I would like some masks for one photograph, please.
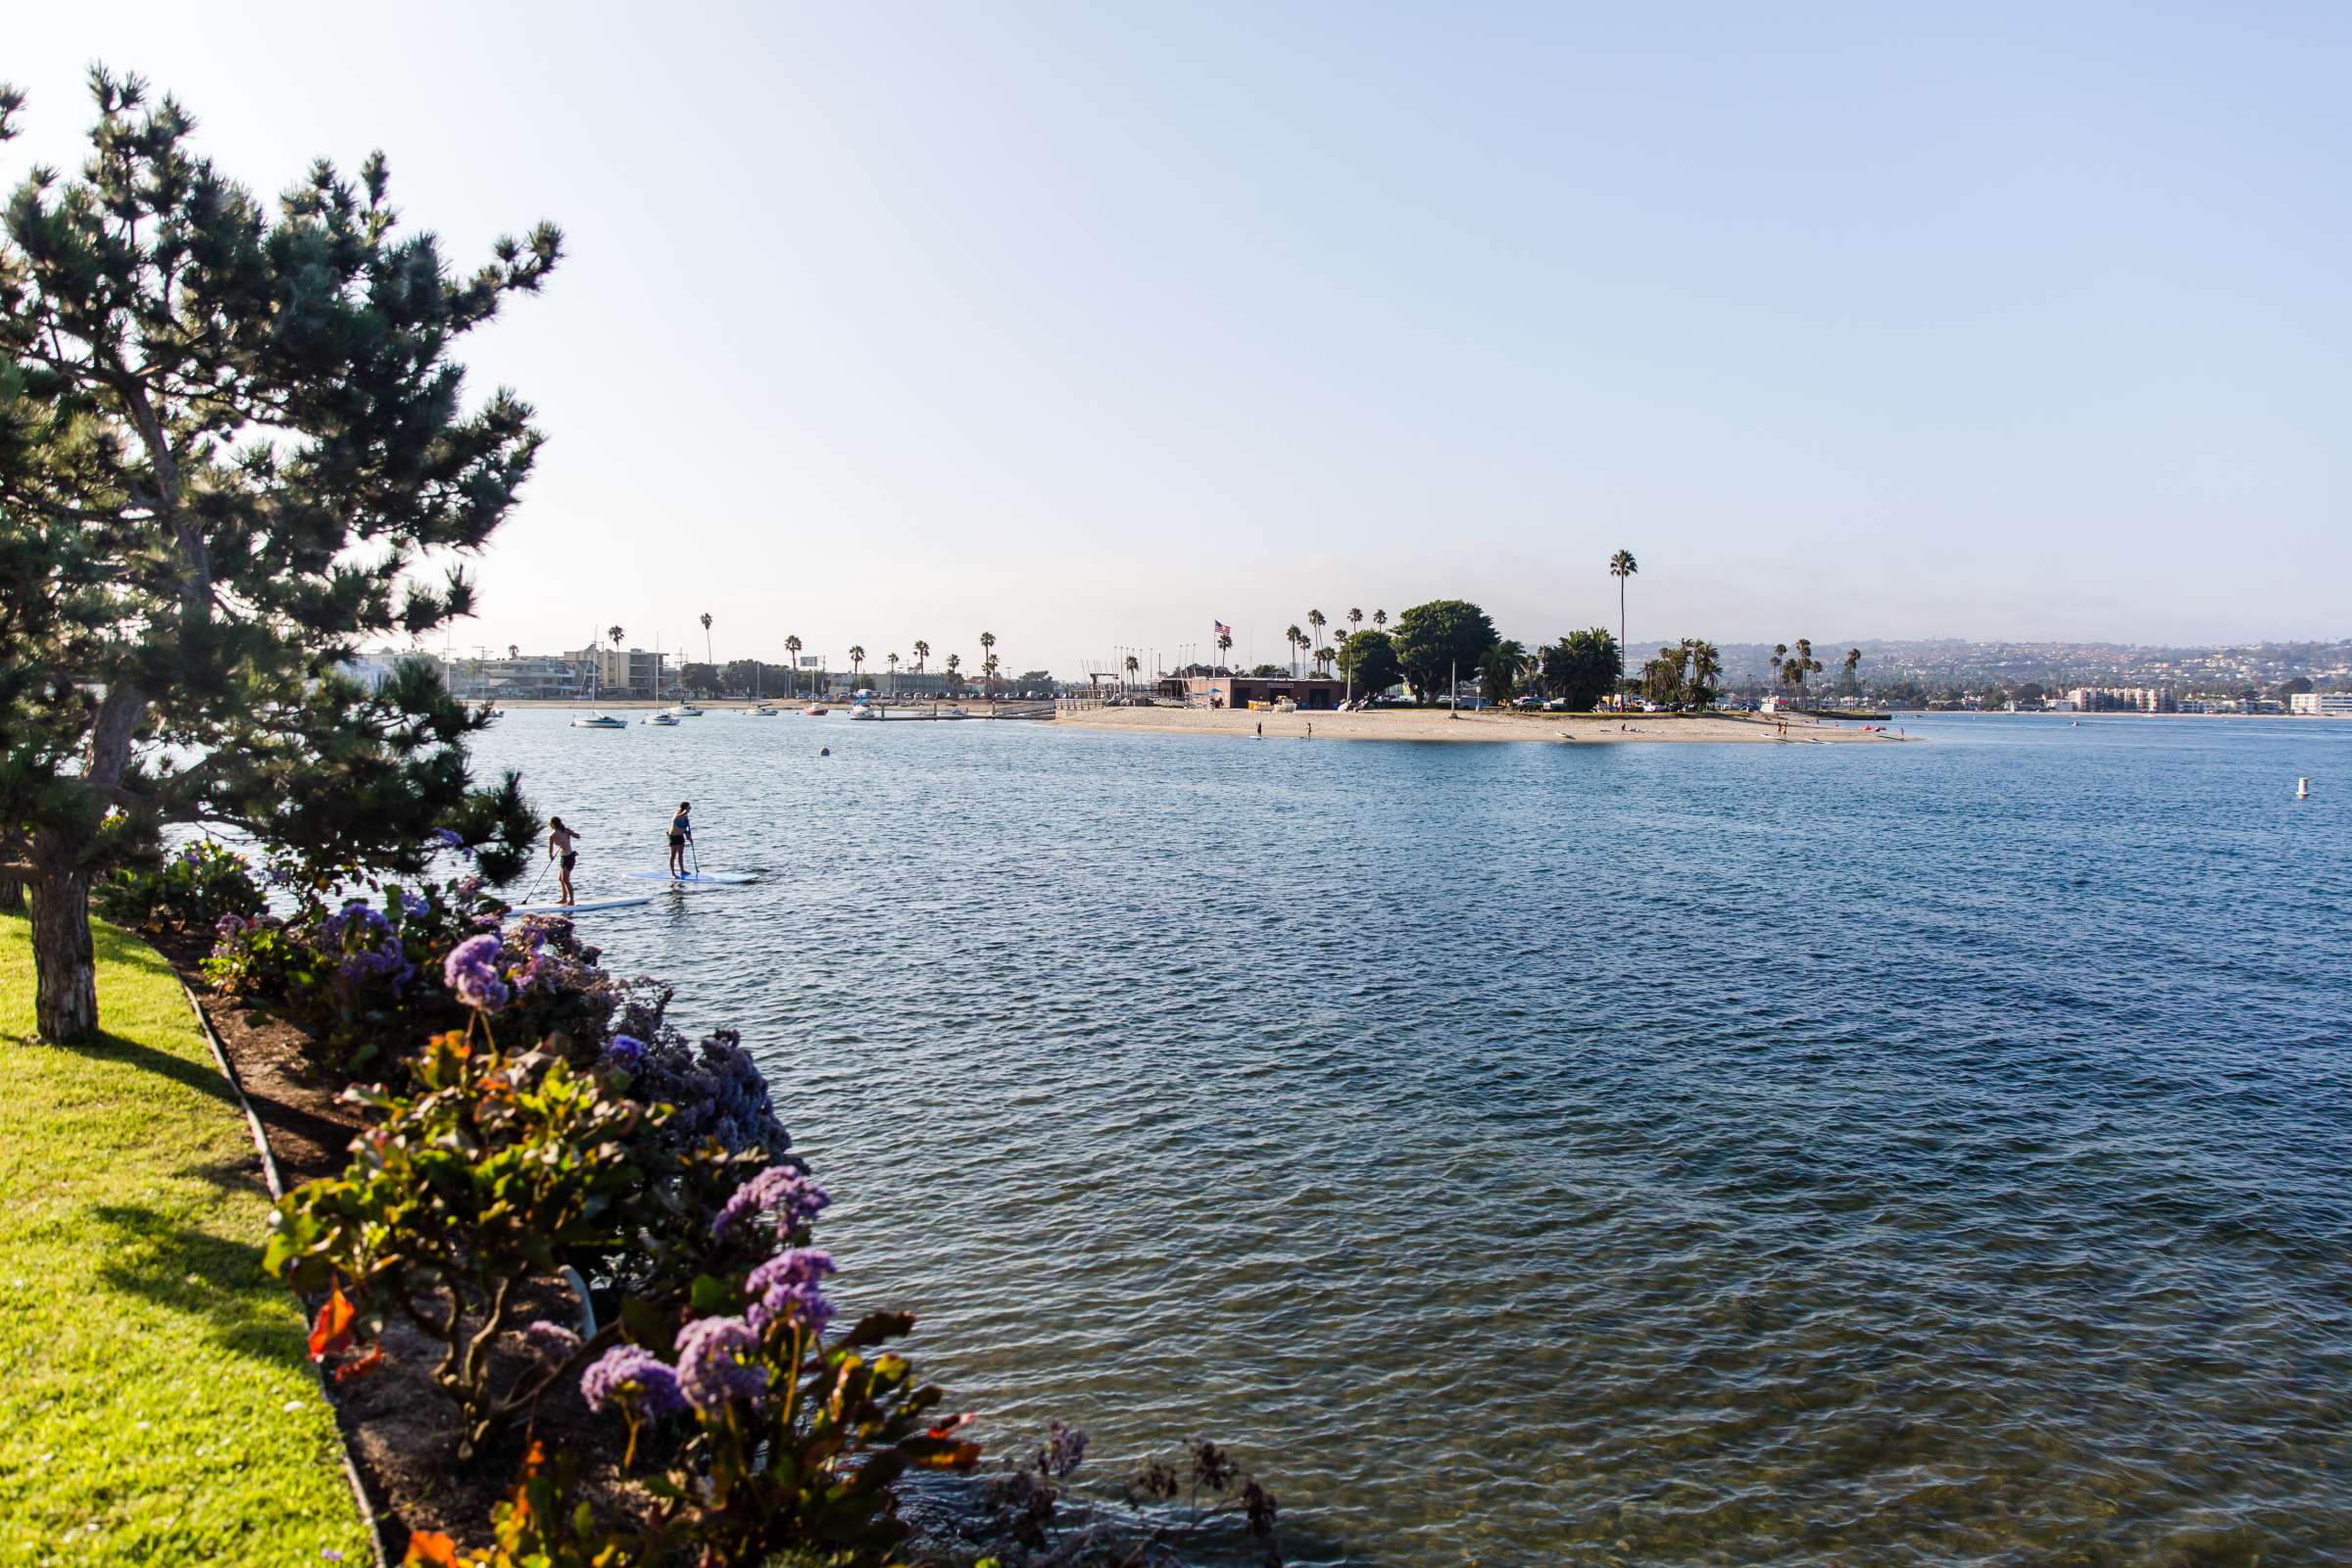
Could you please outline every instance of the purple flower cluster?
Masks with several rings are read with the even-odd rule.
[[[446,957],[443,978],[449,990],[464,1004],[483,1012],[495,1012],[511,1000],[510,987],[499,976],[497,964],[504,945],[498,935],[485,933],[459,943]]]
[[[669,1132],[683,1144],[694,1145],[712,1137],[732,1152],[759,1148],[781,1159],[790,1148],[790,1139],[775,1111],[766,1079],[734,1031],[719,1031],[698,1045],[690,1045],[656,1020],[644,1022],[645,1009],[633,1006],[618,1020],[627,1032],[650,1042],[631,1096],[648,1103],[667,1102],[677,1107]]]
[[[687,1405],[676,1371],[644,1348],[626,1344],[612,1348],[584,1371],[579,1382],[583,1398],[591,1410],[600,1414],[614,1405],[643,1419],[658,1420],[686,1411]]]
[[[606,1055],[623,1068],[634,1070],[643,1059],[646,1048],[643,1042],[630,1035],[622,1034],[614,1037],[607,1048]]]
[[[352,900],[321,922],[320,935],[327,952],[340,955],[336,974],[347,996],[378,983],[387,983],[396,998],[416,972],[387,917],[363,901]]]
[[[355,941],[370,947],[393,934],[389,919],[365,901],[351,899],[335,914],[325,917],[320,926],[322,939],[329,950],[342,951],[351,947]]]
[[[751,1178],[732,1194],[711,1225],[712,1240],[721,1242],[742,1221],[764,1214],[776,1213],[779,1232],[789,1232],[808,1222],[831,1201],[826,1194],[804,1175],[786,1166],[770,1166]]]
[[[719,1413],[738,1399],[758,1403],[769,1390],[767,1369],[749,1362],[758,1354],[759,1339],[752,1327],[741,1318],[714,1317],[695,1320],[679,1332],[676,1384],[688,1402],[705,1415]]]
[[[762,1333],[779,1320],[820,1335],[836,1310],[819,1293],[822,1279],[838,1271],[829,1253],[815,1249],[793,1249],[780,1253],[750,1273],[745,1287],[754,1299],[746,1315],[754,1330]]]
[[[402,906],[405,912],[410,918],[421,918],[431,911],[431,901],[422,895],[413,894],[403,891],[400,896]]]
[[[436,828],[430,837],[439,847],[465,853],[467,849],[466,842],[462,836],[453,830],[446,828]]]
[[[218,936],[224,939],[240,934],[248,928],[248,922],[239,916],[232,913],[220,916],[215,927]]]

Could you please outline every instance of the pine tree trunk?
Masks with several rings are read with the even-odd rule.
[[[98,1026],[94,979],[94,953],[88,907],[89,876],[83,869],[38,872],[31,880],[31,918],[36,976],[35,1015],[38,1038],[52,1044],[67,1044],[93,1034]]]

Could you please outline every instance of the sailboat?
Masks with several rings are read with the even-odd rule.
[[[571,720],[571,727],[602,730],[621,730],[627,727],[626,722],[593,710],[590,715]],[[601,669],[601,659],[597,654],[593,633],[589,647],[591,669],[591,699],[592,709],[601,691],[599,676]]]
[[[642,721],[646,725],[665,727],[674,727],[680,722],[672,711],[658,710],[645,717]],[[657,655],[654,672],[655,684],[654,700],[658,703],[660,699],[660,679],[662,660],[659,639],[657,639]]]

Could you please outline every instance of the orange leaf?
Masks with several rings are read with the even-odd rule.
[[[412,1532],[404,1564],[433,1565],[437,1568],[462,1568],[455,1543],[448,1535],[435,1532]]]
[[[321,1306],[309,1336],[309,1351],[315,1361],[322,1361],[328,1356],[349,1347],[357,1316],[356,1307],[345,1298],[338,1284],[331,1292],[329,1299]]]
[[[381,1341],[370,1347],[365,1355],[336,1369],[334,1373],[335,1382],[341,1383],[366,1376],[379,1369],[384,1359]]]
[[[527,1477],[537,1475],[546,1463],[546,1454],[543,1442],[535,1439],[531,1444],[523,1464],[523,1474]]]

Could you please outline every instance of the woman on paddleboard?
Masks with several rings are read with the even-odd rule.
[[[668,835],[669,872],[674,879],[683,879],[687,874],[685,859],[686,847],[693,841],[690,817],[690,803],[681,802],[669,826]]]
[[[560,815],[550,817],[549,858],[559,862],[559,904],[566,906],[573,904],[575,900],[571,877],[578,858],[576,846],[580,836],[565,825]]]

